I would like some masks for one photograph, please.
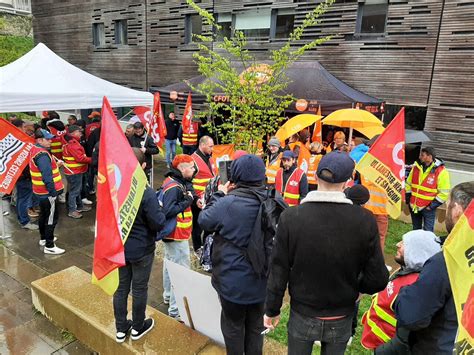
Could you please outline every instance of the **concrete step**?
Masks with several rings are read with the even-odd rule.
[[[155,319],[155,326],[151,332],[138,341],[133,341],[129,338],[122,344],[115,343],[115,329],[112,299],[96,286],[91,284],[91,274],[73,266],[64,270],[35,281],[31,283],[32,298],[34,307],[52,321],[62,328],[66,329],[80,341],[92,349],[102,354],[162,354],[225,354],[224,349],[205,336],[176,321],[151,307],[147,306],[146,316]],[[131,314],[131,306],[129,306],[129,314]]]

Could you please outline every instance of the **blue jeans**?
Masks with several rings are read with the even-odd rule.
[[[164,242],[164,259],[168,260],[183,266],[190,268],[190,259],[189,244],[187,240],[185,241],[178,241]],[[163,266],[163,289],[164,287],[163,298],[165,300],[169,300],[169,305],[168,314],[173,317],[179,316],[178,308],[176,302],[175,296],[171,289],[171,284],[168,272],[165,266]]]
[[[32,208],[32,196],[33,198],[32,184],[31,180],[27,179],[21,179],[17,181],[16,186],[17,195],[16,196],[17,199],[16,204],[17,217],[19,222],[22,226],[30,222],[30,219],[28,215],[28,208]]]
[[[65,175],[68,183],[68,199],[67,203],[68,207],[68,212],[71,213],[83,207],[82,199],[81,194],[83,179],[83,174],[76,174],[72,175]]]
[[[148,285],[154,258],[154,253],[151,253],[134,262],[127,262],[125,266],[119,268],[119,285],[113,297],[113,302],[116,330],[119,332],[125,332],[127,329],[127,317],[128,313],[127,304],[127,300],[131,288],[132,292],[132,315],[133,329],[138,330],[142,330],[145,317],[145,312],[147,303]]]
[[[414,213],[410,207],[410,214],[411,214],[413,230],[422,229],[426,231],[434,231],[435,220],[436,216],[436,209],[428,210],[425,208],[417,213]]]
[[[335,355],[344,354],[348,341],[351,336],[352,320],[352,314],[343,318],[334,320],[324,320],[317,318],[306,317],[290,309],[290,315],[288,325],[288,355],[311,355],[314,341],[321,341],[321,355]]]
[[[174,140],[170,140],[166,139],[165,141],[166,157],[166,161],[168,166],[171,166],[171,164],[173,160],[176,155],[176,139]]]

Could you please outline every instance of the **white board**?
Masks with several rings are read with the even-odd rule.
[[[187,315],[184,303],[183,297],[187,298],[188,303],[195,330],[207,336],[219,344],[224,345],[224,341],[220,326],[220,322],[221,306],[216,292],[212,286],[210,277],[191,270],[165,259],[165,265],[168,271],[175,296],[180,316],[187,326],[191,326]]]

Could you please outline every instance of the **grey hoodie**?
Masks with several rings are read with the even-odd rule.
[[[405,268],[412,271],[420,271],[427,260],[435,254],[441,251],[441,245],[437,240],[437,236],[432,232],[421,230],[413,230],[403,235]]]

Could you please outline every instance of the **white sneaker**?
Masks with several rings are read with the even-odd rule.
[[[26,224],[21,226],[21,228],[31,230],[38,230],[39,228],[39,226],[30,222],[26,223]]]
[[[65,250],[60,248],[56,246],[55,246],[51,248],[44,247],[44,253],[47,254],[59,255],[64,253],[65,251]]]
[[[40,238],[39,243],[40,246],[45,246],[46,244],[46,240],[41,240]],[[55,242],[57,240],[57,236],[56,238],[55,236],[53,241]]]
[[[83,204],[86,205],[92,205],[93,203],[92,201],[86,198],[83,198],[82,201]]]
[[[58,194],[58,199],[59,203],[66,203],[66,197],[64,193],[63,193],[59,195]]]

